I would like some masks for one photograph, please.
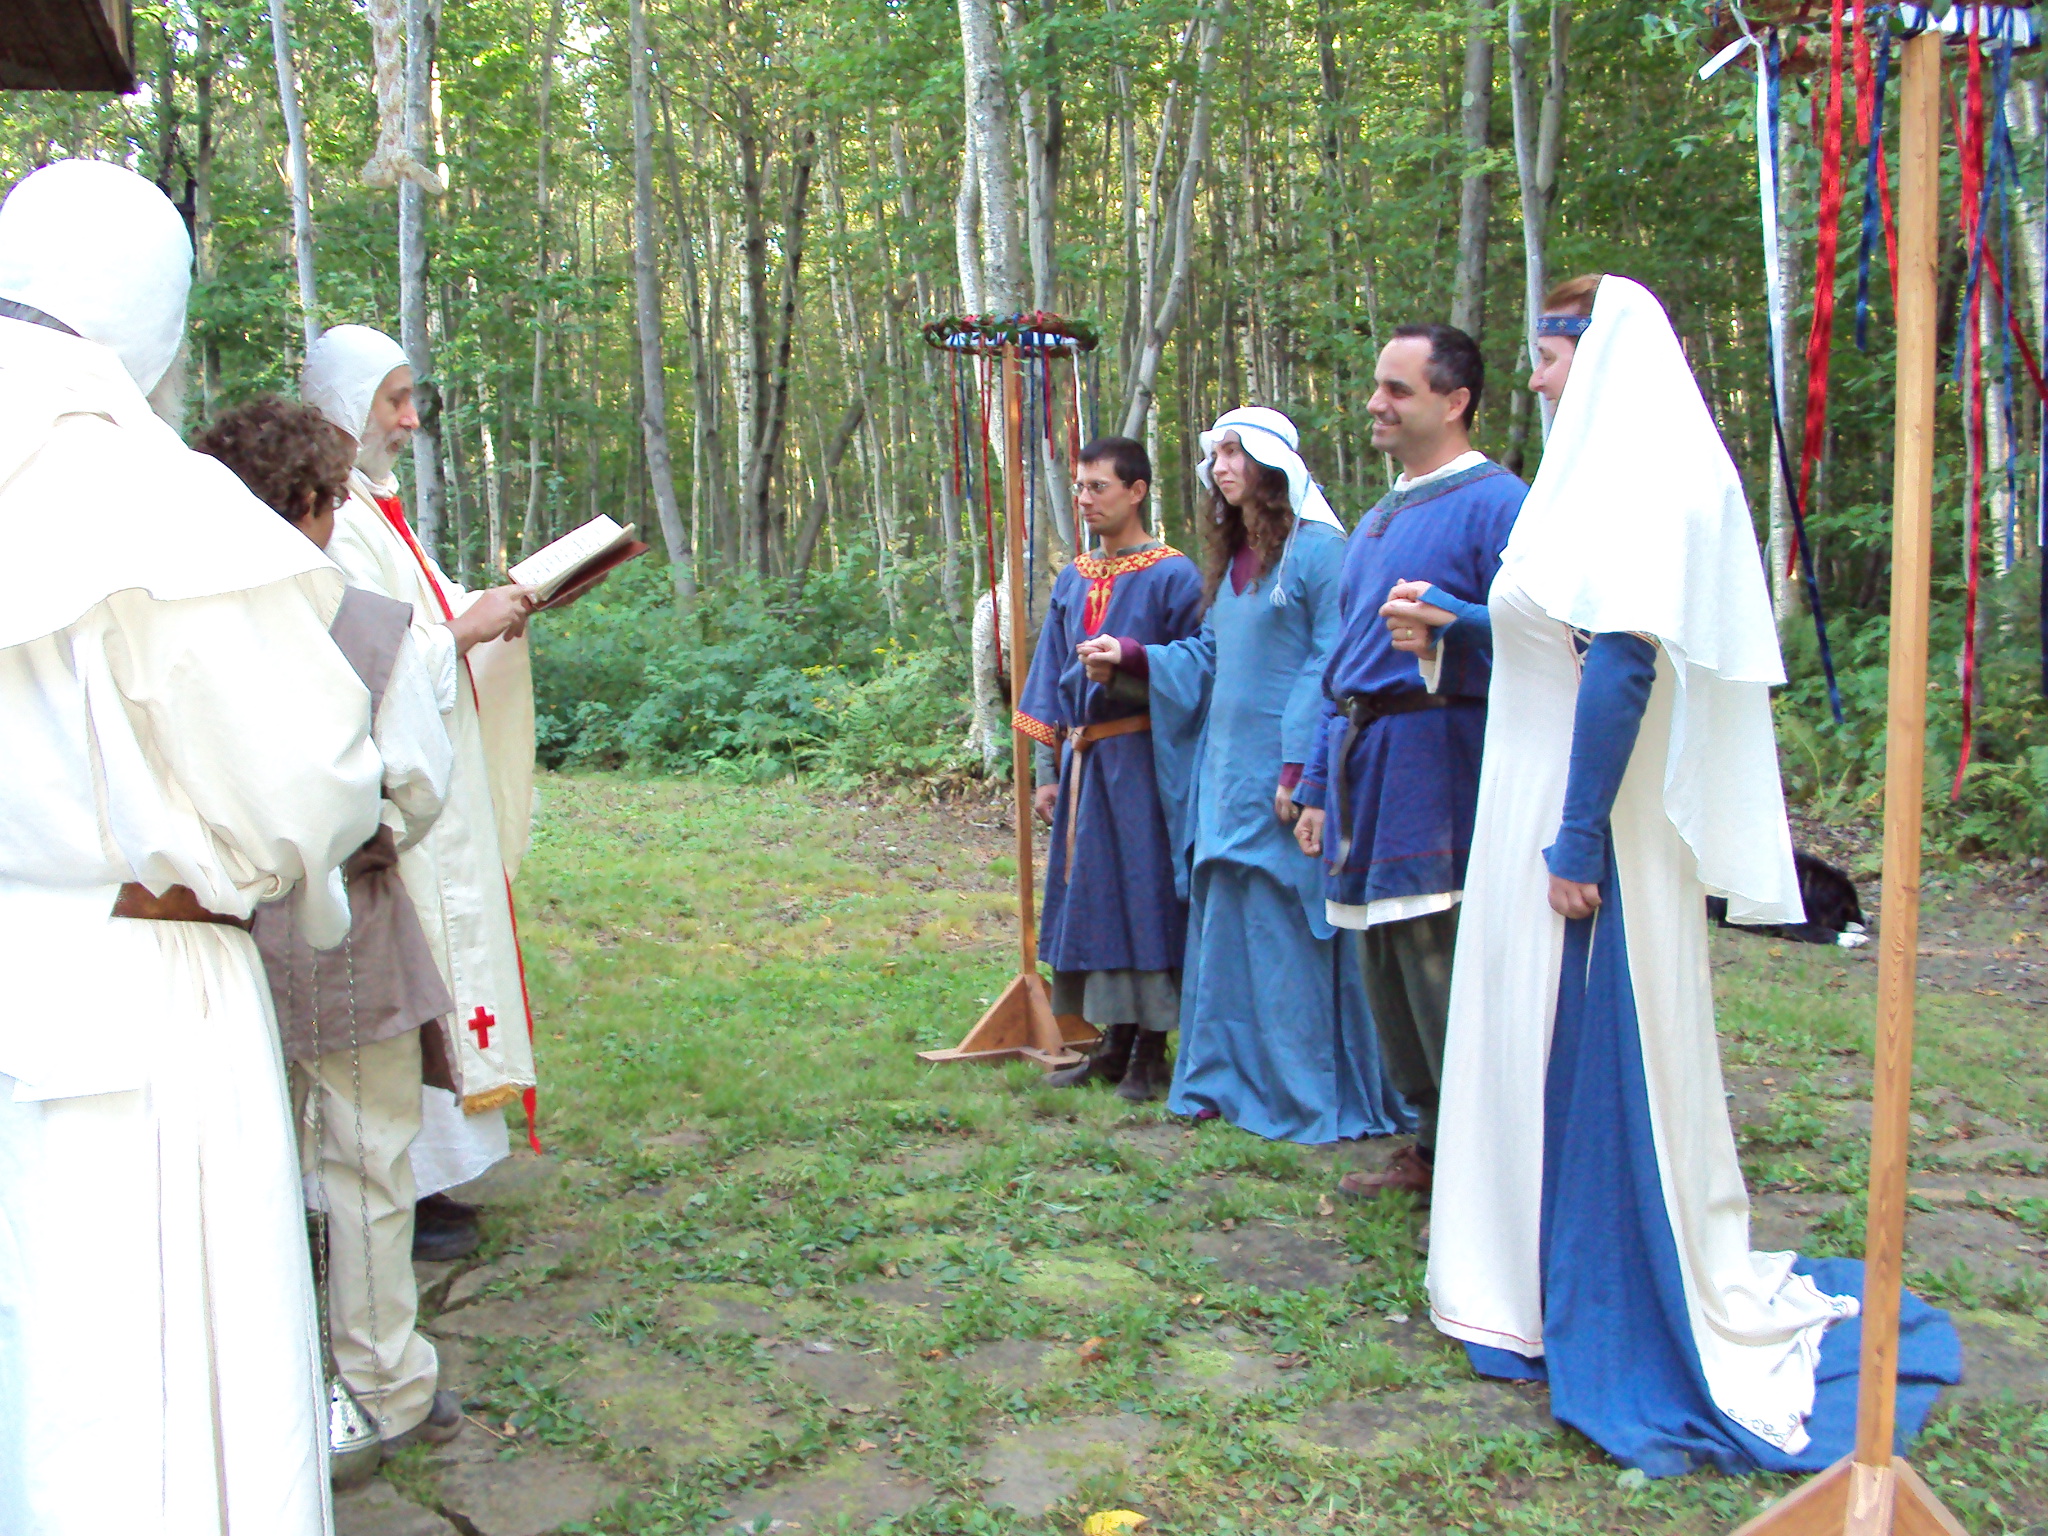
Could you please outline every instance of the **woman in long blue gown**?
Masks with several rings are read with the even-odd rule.
[[[1204,437],[1200,476],[1214,498],[1204,560],[1209,607],[1200,633],[1168,646],[1098,645],[1096,670],[1107,674],[1110,658],[1149,681],[1156,771],[1177,852],[1176,874],[1190,909],[1178,1053],[1169,1108],[1177,1114],[1214,1117],[1267,1138],[1313,1144],[1393,1133],[1412,1125],[1404,1104],[1383,1076],[1354,946],[1339,941],[1325,917],[1321,866],[1299,850],[1291,834],[1293,784],[1320,735],[1323,663],[1338,629],[1336,591],[1343,559],[1344,531],[1299,456],[1294,424],[1276,410],[1248,408],[1226,413]]]
[[[1611,275],[1561,290],[1542,325],[1547,361],[1534,382],[1560,404],[1544,459],[1488,600],[1497,706],[1489,718],[1464,922],[1454,970],[1429,1274],[1432,1316],[1486,1375],[1548,1379],[1553,1412],[1624,1463],[1659,1477],[1706,1465],[1729,1471],[1818,1471],[1847,1453],[1855,1430],[1862,1265],[1751,1249],[1747,1200],[1721,1085],[1703,899],[1724,894],[1737,921],[1799,921],[1800,905],[1776,761],[1768,688],[1783,677],[1766,587],[1741,486],[1660,304],[1645,288]],[[1946,1315],[1905,1296],[1899,1351],[1898,1433],[1909,1439],[1961,1361]],[[1448,622],[1456,607],[1426,593],[1425,623]]]

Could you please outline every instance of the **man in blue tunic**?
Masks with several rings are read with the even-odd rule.
[[[1166,1032],[1176,1025],[1188,909],[1176,890],[1171,842],[1156,788],[1146,684],[1124,676],[1107,686],[1090,683],[1076,649],[1083,640],[1105,633],[1163,645],[1196,632],[1201,621],[1202,577],[1194,563],[1149,534],[1144,517],[1152,470],[1143,446],[1127,437],[1092,441],[1079,455],[1077,502],[1099,549],[1072,561],[1057,578],[1013,724],[1038,744],[1035,810],[1053,826],[1039,936],[1039,958],[1053,966],[1052,1007],[1055,1014],[1078,1014],[1105,1036],[1087,1063],[1052,1075],[1056,1086],[1112,1081],[1121,1097],[1136,1102],[1158,1097],[1167,1088]]]
[[[1346,1175],[1339,1189],[1357,1197],[1397,1188],[1426,1198],[1431,1187],[1454,940],[1476,804],[1491,657],[1484,603],[1527,488],[1518,478],[1472,449],[1469,435],[1484,383],[1482,355],[1469,335],[1447,324],[1398,327],[1379,358],[1372,400],[1373,444],[1402,464],[1402,476],[1348,540],[1339,596],[1341,634],[1326,669],[1323,751],[1308,762],[1294,799],[1303,809],[1295,831],[1303,850],[1326,858],[1326,911],[1331,925],[1359,931],[1366,989],[1388,1074],[1418,1115],[1417,1140],[1376,1173]],[[1391,590],[1402,581],[1430,583],[1429,600],[1460,614],[1422,665],[1394,645],[1398,625],[1420,621],[1382,618]]]

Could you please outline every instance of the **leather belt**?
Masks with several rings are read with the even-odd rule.
[[[1115,737],[1151,731],[1149,713],[1070,728],[1065,736],[1069,751],[1067,774],[1067,803],[1064,833],[1064,883],[1071,883],[1074,860],[1079,802],[1086,750],[1095,742]]]
[[[203,906],[190,888],[179,885],[170,886],[162,895],[153,894],[143,884],[128,882],[120,887],[110,915],[123,918],[169,922],[185,922],[232,926],[247,932],[253,928],[253,920],[215,912]]]
[[[1352,839],[1346,827],[1350,810],[1348,795],[1348,764],[1351,751],[1364,730],[1380,718],[1444,708],[1457,703],[1482,703],[1452,695],[1409,690],[1390,693],[1343,695],[1336,700],[1338,710],[1348,721],[1332,773],[1333,801],[1341,832],[1335,864],[1340,871],[1347,865]]]

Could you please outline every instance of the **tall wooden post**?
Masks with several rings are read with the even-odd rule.
[[[1013,775],[1020,955],[1018,974],[957,1047],[919,1052],[920,1059],[929,1062],[1033,1060],[1049,1070],[1081,1060],[1069,1046],[1099,1039],[1098,1033],[1075,1015],[1055,1018],[1037,960],[1034,901],[1032,738],[1013,728]],[[1037,472],[1035,459],[1026,460],[1022,438],[1022,391],[1017,340],[1008,338],[1002,344],[1005,441],[1010,666],[1013,704],[1021,699],[1030,664],[1028,609],[1024,575],[1025,475]]]
[[[1856,1451],[1741,1528],[1739,1536],[1965,1536],[1962,1527],[1893,1448],[1908,1149],[1921,850],[1935,409],[1941,36],[1927,31],[1905,39],[1901,47],[1895,471],[1881,935]]]
[[[1009,633],[1013,708],[1020,702],[1029,664],[1029,615],[1024,573],[1025,474],[1029,472],[1022,457],[1021,384],[1016,343],[1008,341],[1003,348],[1003,372],[1006,461],[1007,584],[1010,614]],[[1013,728],[1013,771],[1020,950],[1020,975],[1038,981],[1035,922],[1032,740]]]

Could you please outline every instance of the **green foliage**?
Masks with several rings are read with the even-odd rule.
[[[890,638],[864,579],[850,567],[813,576],[798,609],[782,604],[779,589],[748,582],[706,596],[684,622],[676,615],[665,570],[642,562],[568,609],[535,625],[537,737],[546,767],[633,767],[658,772],[703,771],[754,782],[800,771],[843,786],[870,776],[917,777],[965,765],[964,663],[948,648],[905,649]]]

